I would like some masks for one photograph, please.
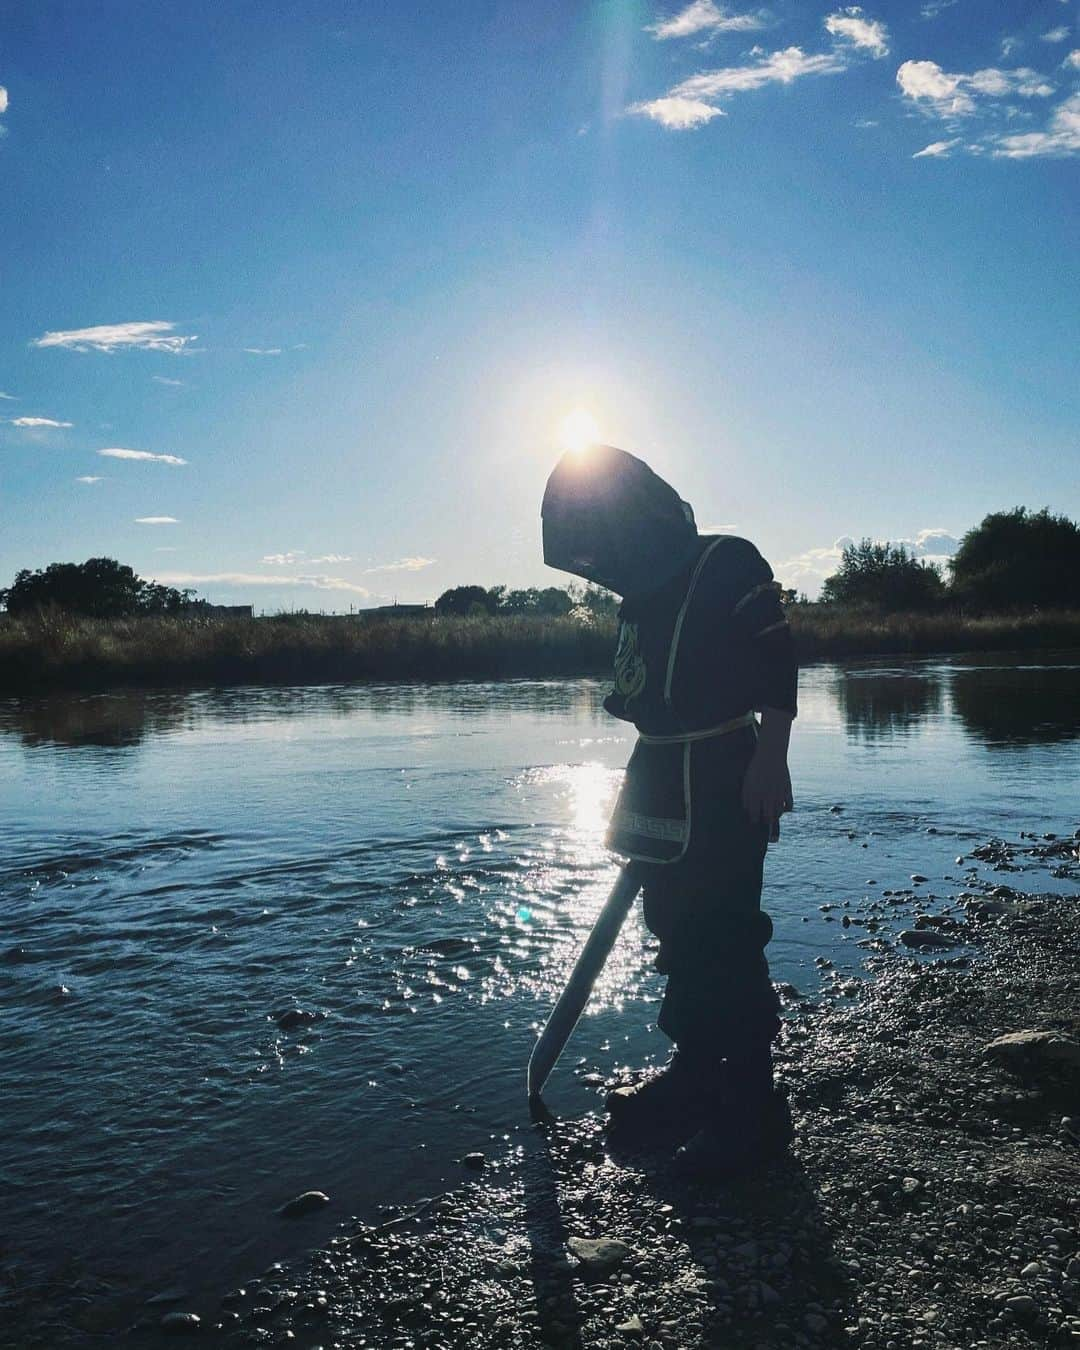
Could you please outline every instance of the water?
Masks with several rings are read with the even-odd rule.
[[[428,1195],[460,1178],[459,1156],[473,1148],[496,1152],[527,1123],[523,1090],[529,1048],[613,879],[601,832],[632,733],[601,712],[602,683],[584,680],[480,685],[145,692],[0,703],[0,1016],[4,1127],[0,1147],[8,1255],[26,1275],[45,1269],[103,1281],[135,1302],[177,1282],[191,1290],[190,1307],[277,1259],[326,1238],[340,1219]],[[857,971],[863,953],[823,904],[844,903],[926,874],[930,894],[956,893],[971,861],[954,861],[981,840],[1028,830],[1073,831],[1080,752],[1080,663],[1065,658],[820,666],[804,672],[792,756],[796,806],[768,860],[766,903],[777,929],[769,954],[775,978],[813,990],[820,955]],[[601,1071],[665,1054],[654,1024],[659,992],[647,936],[634,916],[547,1095],[554,1108],[578,1112],[596,1104],[572,1069],[580,1061]],[[328,1191],[333,1205],[298,1226],[275,1216],[282,1202],[310,1187]],[[320,1014],[318,1022],[282,1032],[275,1018],[293,1006]]]

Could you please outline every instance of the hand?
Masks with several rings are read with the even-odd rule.
[[[785,756],[772,753],[759,745],[745,773],[742,788],[742,803],[752,823],[766,822],[769,827],[769,842],[777,842],[779,838],[779,817],[793,808],[791,780]]]

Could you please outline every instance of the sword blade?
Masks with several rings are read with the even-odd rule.
[[[587,1003],[594,984],[608,957],[642,883],[630,864],[622,868],[610,894],[577,960],[565,987],[554,1007],[534,1047],[528,1064],[527,1085],[530,1100],[538,1099],[551,1072],[567,1043]]]

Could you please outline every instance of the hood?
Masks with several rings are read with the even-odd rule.
[[[681,570],[695,553],[699,541],[691,507],[643,461],[615,447],[595,445],[585,451],[565,453],[548,479],[542,507],[544,561],[550,566],[571,573],[625,597],[654,591]]]

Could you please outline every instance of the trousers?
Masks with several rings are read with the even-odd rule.
[[[743,775],[757,741],[754,731],[725,739],[721,747],[703,743],[692,767],[693,823],[688,851],[681,861],[668,864],[640,864],[643,881],[643,909],[646,926],[661,941],[656,966],[668,979],[657,1024],[684,1056],[707,1072],[718,1060],[743,1060],[765,1054],[780,1028],[780,1001],[770,979],[764,950],[772,936],[772,919],[760,908],[768,825],[751,823],[741,801]]]

